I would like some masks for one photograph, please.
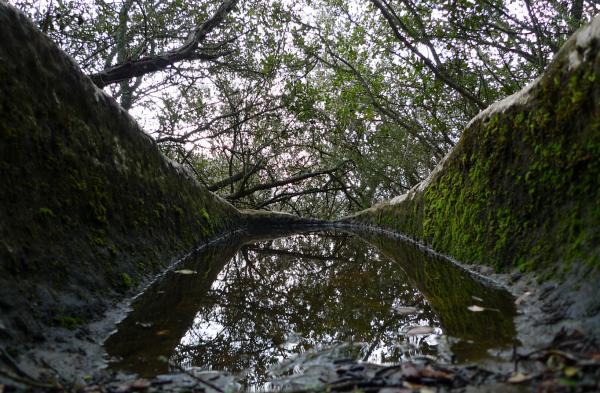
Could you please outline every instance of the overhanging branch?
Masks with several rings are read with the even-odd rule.
[[[235,6],[238,0],[225,0],[218,8],[213,16],[197,27],[182,46],[176,49],[158,55],[145,57],[138,60],[117,64],[90,76],[92,80],[97,86],[101,88],[110,84],[162,70],[180,61],[200,59],[207,60],[222,56],[227,53],[205,54],[196,53],[198,47],[215,28],[219,26],[226,16]]]

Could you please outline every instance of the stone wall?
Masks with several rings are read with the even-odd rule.
[[[501,272],[516,268],[524,272],[534,271],[539,279],[560,278],[577,269],[581,277],[600,268],[600,18],[579,30],[564,46],[543,75],[522,91],[486,109],[469,123],[457,145],[427,179],[404,195],[366,210],[342,221],[377,226],[401,232],[430,244],[434,249],[450,255],[463,262],[491,265]]]
[[[112,99],[97,89],[78,67],[26,18],[0,1],[0,340],[11,336],[42,337],[42,327],[47,323],[71,327],[93,320],[108,300],[117,298],[197,245],[240,226],[241,216],[238,211],[200,186],[180,167],[169,162],[159,151],[156,145]]]

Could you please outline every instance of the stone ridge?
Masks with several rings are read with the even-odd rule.
[[[450,255],[463,262],[490,265],[500,272],[517,268],[524,272],[533,271],[540,280],[565,277],[574,273],[589,280],[597,276],[600,266],[600,18],[596,18],[567,41],[544,74],[520,92],[492,105],[477,116],[467,125],[459,142],[425,181],[417,185],[406,194],[375,206],[341,221],[382,227],[406,234],[426,242],[436,250]]]
[[[242,223],[241,214],[232,206],[197,184],[184,170],[165,158],[152,140],[115,101],[96,88],[71,59],[60,50],[23,15],[0,1],[0,193],[0,340],[16,342],[24,337],[43,339],[43,326],[50,324],[70,328],[98,318],[106,302],[119,297],[196,245],[239,227]]]

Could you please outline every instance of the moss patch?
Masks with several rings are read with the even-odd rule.
[[[9,328],[16,326],[10,321],[20,312],[33,306],[36,319],[51,323],[54,317],[48,310],[58,304],[65,315],[81,315],[89,305],[88,300],[70,301],[70,308],[62,308],[67,296],[77,299],[85,298],[100,302],[135,285],[140,278],[154,273],[197,244],[217,236],[241,224],[240,214],[229,204],[213,195],[197,183],[182,169],[166,160],[157,147],[113,100],[97,90],[72,62],[24,17],[5,4],[0,4],[0,107],[0,287],[4,288],[3,296],[19,299],[10,310],[0,310],[0,320]]]
[[[572,38],[542,78],[531,90],[527,100],[476,118],[465,131],[457,145],[438,174],[423,192],[415,191],[401,203],[377,206],[347,220],[371,224],[399,231],[426,241],[436,249],[466,262],[487,264],[500,271],[516,267],[523,271],[536,271],[544,279],[563,276],[576,264],[585,268],[600,270],[600,56],[597,39],[590,42],[585,54],[585,60],[574,69],[568,56],[577,41]]]

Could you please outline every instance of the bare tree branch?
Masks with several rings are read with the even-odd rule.
[[[417,47],[410,42],[400,31],[398,27],[405,31],[408,30],[400,20],[392,12],[390,7],[382,1],[378,0],[370,0],[381,12],[384,17],[388,22],[396,38],[409,50],[418,57],[433,73],[437,77],[447,85],[469,101],[474,104],[480,109],[484,109],[487,105],[472,93],[468,91],[445,72],[434,64],[429,58],[419,51]]]
[[[237,173],[232,176],[225,179],[219,181],[209,186],[208,189],[213,192],[221,189],[228,186],[233,183],[237,182],[251,175],[259,170],[264,166],[264,160],[259,160],[253,167],[248,170],[244,170]]]
[[[235,6],[238,0],[225,0],[218,8],[215,14],[195,29],[195,30],[181,47],[156,56],[148,56],[134,61],[130,61],[112,66],[100,72],[90,76],[92,80],[97,86],[101,88],[107,85],[154,72],[163,70],[172,65],[183,60],[204,59],[213,59],[215,55],[200,54],[196,52],[199,46],[214,29],[219,26],[226,16]]]
[[[301,174],[279,180],[275,180],[269,183],[260,184],[246,189],[240,190],[233,194],[225,197],[230,200],[235,200],[252,194],[255,192],[269,189],[299,182],[306,179],[322,175],[331,173],[339,169],[339,167],[338,167]]]

